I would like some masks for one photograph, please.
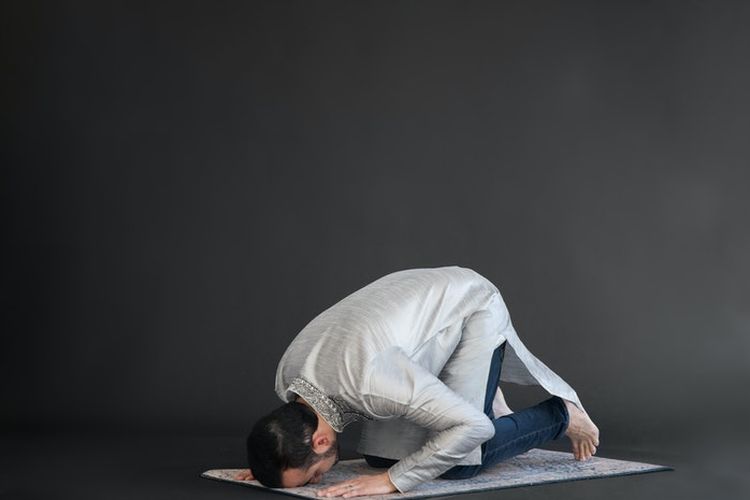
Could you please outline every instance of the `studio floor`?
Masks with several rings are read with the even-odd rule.
[[[0,474],[0,497],[11,499],[101,498],[106,499],[213,499],[217,500],[283,498],[283,496],[199,478],[204,469],[242,466],[242,436],[213,436],[141,434],[133,435],[52,433],[47,434],[7,434],[2,437],[0,452],[2,467]],[[747,464],[746,447],[739,442],[734,446],[725,441],[695,440],[636,449],[613,444],[600,448],[601,456],[669,465],[676,470],[640,475],[560,483],[462,495],[476,499],[501,497],[505,500],[566,498],[587,499],[702,499],[711,498],[722,499],[746,498],[750,488],[750,479],[746,478]],[[353,443],[342,440],[342,458],[353,458]]]

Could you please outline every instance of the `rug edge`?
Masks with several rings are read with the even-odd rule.
[[[446,494],[413,494],[409,500],[414,500],[422,498],[432,498],[471,494],[489,491],[527,487],[560,483],[602,479],[646,474],[658,472],[664,472],[675,471],[675,467],[653,464],[646,464],[650,466],[649,469],[625,471],[620,472],[603,476],[597,476],[570,478],[552,479],[533,483],[509,485],[501,488],[493,487],[482,487],[475,489]],[[280,491],[274,488],[269,488],[253,484],[219,478],[208,475],[209,472],[215,471],[226,470],[227,469],[210,469],[201,473],[200,477],[214,481],[233,484],[279,495],[291,496],[297,498],[312,499],[313,497],[306,495],[302,495],[288,491]],[[370,497],[361,497],[365,499]]]
[[[414,500],[422,498],[429,498],[446,497],[460,495],[467,495],[489,491],[497,491],[502,490],[553,484],[591,480],[605,479],[633,475],[638,475],[658,472],[673,471],[673,468],[665,466],[654,465],[654,467],[646,470],[632,471],[628,471],[602,476],[581,477],[575,478],[553,479],[534,483],[518,484],[511,485],[500,488],[486,487],[447,494],[421,494],[412,496],[407,500]]]

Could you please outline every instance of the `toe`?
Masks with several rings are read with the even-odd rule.
[[[584,460],[585,458],[585,450],[583,442],[579,442],[578,445],[578,460]]]
[[[583,444],[582,442],[582,452],[583,460],[588,460],[591,456],[590,452],[589,443],[588,442],[584,442]]]

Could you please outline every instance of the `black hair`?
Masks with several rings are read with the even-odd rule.
[[[307,468],[323,458],[314,452],[312,445],[312,437],[317,428],[318,416],[307,406],[297,402],[291,402],[283,405],[256,422],[247,438],[247,452],[249,466],[255,478],[266,487],[281,488],[281,472],[289,468]]]

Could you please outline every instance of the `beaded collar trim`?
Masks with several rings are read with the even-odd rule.
[[[345,426],[355,421],[362,420],[373,420],[371,417],[350,407],[342,398],[335,396],[328,396],[308,381],[301,377],[295,377],[290,384],[288,390],[295,393],[301,397],[315,409],[336,432],[342,432]]]

